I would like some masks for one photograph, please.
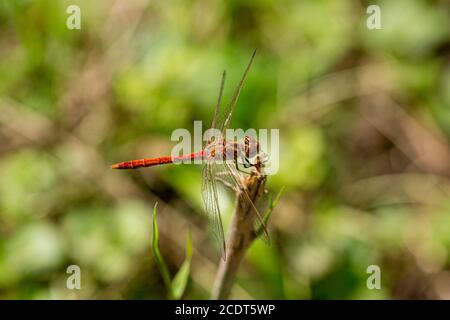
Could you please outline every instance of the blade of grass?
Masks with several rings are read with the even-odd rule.
[[[188,281],[190,272],[190,268],[192,255],[192,237],[190,232],[188,232],[186,247],[186,256],[184,261],[181,267],[175,276],[172,282],[172,292],[175,299],[180,299],[183,295],[185,291]]]
[[[157,203],[156,201],[153,211],[153,230],[152,245],[152,249],[155,259],[157,265],[162,275],[164,283],[168,291],[168,295],[169,299],[174,299],[174,295],[172,289],[170,273],[164,259],[161,254],[159,248],[159,236],[157,222]]]
[[[281,198],[282,194],[284,190],[284,185],[280,190],[274,200],[273,197],[272,193],[269,194],[269,204],[267,212],[263,215],[264,224],[267,226],[269,220],[274,210]],[[256,237],[259,237],[262,233],[263,232],[263,228],[261,226],[255,231]]]

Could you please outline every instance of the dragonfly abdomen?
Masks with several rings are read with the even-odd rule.
[[[152,158],[146,158],[134,160],[127,161],[118,163],[111,166],[112,169],[132,169],[144,167],[148,167],[158,165],[172,163],[173,161],[171,156],[162,156],[164,157]]]
[[[154,158],[146,158],[134,160],[127,161],[118,163],[111,166],[112,169],[134,169],[144,167],[148,167],[157,165],[168,164],[175,162],[173,161],[178,161],[182,162],[188,160],[202,159],[204,153],[201,150],[200,152],[179,156],[177,157],[165,156]]]

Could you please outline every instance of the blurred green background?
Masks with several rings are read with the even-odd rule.
[[[171,154],[171,132],[177,128],[193,129],[193,120],[210,121],[223,68],[229,72],[224,98],[229,99],[254,48],[259,51],[239,101],[231,127],[281,129],[280,172],[268,179],[268,189],[275,193],[285,185],[285,192],[270,221],[271,246],[259,240],[252,246],[240,270],[231,298],[284,299],[371,299],[450,298],[450,18],[448,1],[356,1],[352,0],[288,1],[263,0],[243,1],[152,1],[138,0],[106,1],[2,0],[0,6],[0,299],[165,299],[167,293],[151,252],[151,224],[153,204],[159,202],[158,218],[161,250],[173,275],[182,264],[187,230],[192,230],[194,251],[190,278],[184,299],[208,299],[219,259],[202,210],[200,166],[168,166],[129,171],[111,171],[109,165],[118,161]],[[382,30],[369,30],[366,26],[368,4],[380,5]],[[81,266],[81,290],[66,289],[67,267],[72,264]],[[67,8],[72,3],[81,7],[81,30],[66,29]],[[381,266],[381,290],[368,290],[366,268],[371,265]],[[233,194],[221,192],[221,202],[226,226],[233,211]]]

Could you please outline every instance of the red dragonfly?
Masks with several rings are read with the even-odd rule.
[[[219,95],[212,120],[211,126],[218,134],[213,135],[205,144],[202,150],[189,154],[178,156],[166,156],[133,160],[118,163],[111,166],[114,169],[133,169],[177,162],[183,162],[197,160],[202,160],[205,164],[202,173],[202,195],[206,211],[211,222],[214,234],[219,242],[223,257],[226,258],[226,250],[225,239],[218,199],[218,193],[216,183],[216,179],[235,190],[239,190],[250,205],[255,213],[259,222],[263,228],[265,235],[268,238],[267,230],[261,215],[251,199],[242,182],[242,177],[239,172],[247,172],[239,169],[238,163],[242,163],[245,168],[249,168],[257,164],[251,160],[255,158],[260,165],[267,161],[267,156],[260,150],[258,141],[253,136],[245,136],[243,141],[227,140],[223,138],[228,127],[235,107],[245,80],[252,64],[256,51],[255,50],[234,93],[230,103],[219,116],[219,112],[224,88],[226,73],[224,70],[221,80]]]

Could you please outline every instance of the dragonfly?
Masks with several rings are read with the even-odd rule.
[[[210,128],[215,132],[206,142],[201,150],[193,153],[176,156],[164,156],[131,160],[113,164],[111,169],[133,169],[180,162],[191,162],[199,159],[204,165],[202,172],[202,196],[206,212],[212,226],[213,233],[218,241],[224,260],[226,256],[226,247],[224,231],[218,197],[218,188],[215,181],[219,181],[228,187],[240,192],[256,216],[258,223],[262,228],[265,238],[269,238],[265,223],[260,213],[253,202],[244,185],[242,174],[249,174],[249,172],[239,168],[240,163],[245,168],[263,166],[268,160],[268,156],[260,150],[259,140],[247,134],[242,140],[230,139],[224,139],[245,80],[252,65],[256,53],[255,49],[250,59],[229,104],[220,112],[226,76],[226,70],[222,73],[219,94],[212,119]]]

